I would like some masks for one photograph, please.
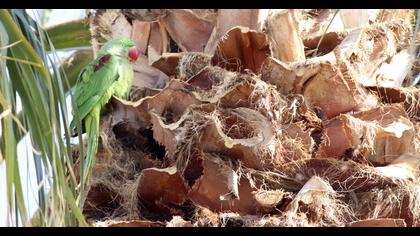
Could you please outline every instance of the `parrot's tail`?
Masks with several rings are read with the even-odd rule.
[[[100,106],[95,106],[85,119],[85,123],[86,131],[88,138],[88,145],[87,149],[86,158],[84,162],[85,169],[84,176],[86,180],[89,176],[88,175],[91,171],[96,160],[96,156],[98,143],[99,131],[100,110]]]

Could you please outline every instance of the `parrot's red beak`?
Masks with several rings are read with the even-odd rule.
[[[128,52],[128,56],[130,61],[132,62],[136,61],[139,55],[139,50],[134,46],[135,47],[131,47]]]

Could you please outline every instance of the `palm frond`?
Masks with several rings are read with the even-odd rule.
[[[19,217],[23,225],[51,226],[67,226],[86,225],[82,212],[82,201],[76,200],[85,195],[74,174],[74,162],[70,146],[70,130],[68,129],[69,119],[67,115],[66,92],[71,86],[66,76],[61,70],[57,55],[54,56],[54,48],[53,43],[46,32],[23,10],[4,10],[0,11],[1,85],[0,101],[2,118],[1,156],[5,159],[7,182],[7,196],[9,208],[9,215],[15,215],[14,225],[18,225]],[[29,134],[32,145],[38,184],[38,198],[39,208],[32,220],[28,214],[23,193],[17,154],[17,143],[25,134]],[[17,94],[22,102],[22,110],[19,114],[16,106]],[[46,182],[50,184],[50,190],[46,189]],[[52,56],[47,53],[48,49],[53,52]],[[86,179],[81,181],[86,184]]]

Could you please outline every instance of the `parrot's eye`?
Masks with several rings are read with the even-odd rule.
[[[137,48],[135,47],[131,47],[128,52],[128,56],[131,62],[132,61],[136,61],[139,55],[139,52]]]

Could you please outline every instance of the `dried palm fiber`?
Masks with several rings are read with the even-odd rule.
[[[203,52],[215,25],[214,19],[209,19],[203,18],[199,16],[191,10],[187,9],[171,9],[166,12],[165,16],[164,16],[159,19],[159,23],[163,25],[168,32],[171,37],[184,52]]]
[[[223,40],[224,36],[227,32],[233,28],[238,26],[242,27],[246,27],[252,30],[257,31],[261,31],[265,22],[269,10],[263,9],[240,9],[242,10],[234,9],[218,9],[217,14],[216,23],[212,33],[208,41],[204,51],[206,53],[213,54],[215,51],[220,41]]]
[[[132,194],[136,191],[138,185],[137,176],[142,169],[160,165],[160,162],[152,157],[145,148],[131,147],[132,143],[128,142],[126,139],[122,139],[111,127],[112,121],[112,115],[102,117],[100,133],[100,144],[97,155],[97,161],[94,167],[92,176],[88,186],[89,190],[86,201],[85,210],[85,214],[89,214],[95,217],[99,212],[101,217],[110,217],[113,219],[136,219],[138,216],[137,204],[138,200],[136,194]],[[148,142],[138,137],[136,144]]]
[[[370,90],[377,96],[379,97],[382,103],[402,103],[406,112],[408,116],[416,121],[420,121],[420,88],[412,87],[393,87],[395,88],[387,87],[383,87],[373,86],[371,87],[366,87]]]
[[[414,139],[414,126],[407,117],[407,115],[401,105],[397,104],[392,104],[379,107],[368,111],[364,111],[352,114],[343,114],[333,119],[326,122],[321,144],[317,153],[317,157],[351,158],[364,160],[377,165],[383,165],[389,163],[400,155],[414,151],[412,143]]]
[[[351,219],[353,214],[350,207],[339,199],[338,200],[339,194],[334,191],[332,187],[320,177],[315,176],[307,181],[288,206],[284,215],[284,220],[281,224],[285,226],[343,226]]]
[[[182,176],[175,166],[165,168],[149,168],[143,170],[138,178],[137,194],[139,201],[139,207],[145,211],[152,212],[159,215],[159,217],[164,217],[169,220],[173,214],[178,211],[178,215],[182,212],[181,208],[187,200],[187,195],[188,189],[183,177]]]

